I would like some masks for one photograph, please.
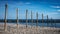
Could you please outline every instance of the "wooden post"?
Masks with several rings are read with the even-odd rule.
[[[32,21],[31,29],[33,25],[33,19],[32,10],[31,12],[31,23]]]
[[[17,34],[18,32],[18,27],[19,29],[18,22],[18,8],[17,7],[16,12],[17,24]]]
[[[26,8],[26,34],[27,34],[27,30],[29,29],[27,29],[28,25],[28,21],[27,16],[28,10]]]
[[[51,20],[51,28],[53,24],[52,23],[52,17]]]
[[[53,24],[54,22],[54,27],[56,27],[56,23],[54,19],[53,22],[54,20]]]
[[[5,19],[4,17],[5,21],[4,26],[4,30],[7,31],[7,24],[6,26],[7,20],[7,11],[8,7],[6,3],[5,6]]]
[[[51,20],[52,30],[54,30],[53,24],[53,20],[51,16]],[[53,32],[53,34],[54,34],[54,33]]]
[[[47,16],[47,28],[48,26],[48,14]]]
[[[43,22],[43,13],[42,16],[42,28],[44,23]]]
[[[28,24],[27,16],[28,10],[26,8],[26,29]]]
[[[56,22],[54,20],[55,24],[55,28],[56,26]]]
[[[38,11],[36,14],[36,18],[37,22],[36,23],[36,27],[38,27]]]
[[[38,34],[38,11],[36,14],[36,30],[37,34]]]

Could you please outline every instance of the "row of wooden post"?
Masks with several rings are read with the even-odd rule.
[[[7,4],[5,4],[5,23],[4,23],[4,30],[7,31],[7,26],[6,23],[7,23],[7,12],[8,12],[8,5]],[[17,18],[17,29],[18,29],[18,22],[20,21],[18,20],[18,8],[16,9],[16,18]],[[28,27],[28,19],[27,20],[28,10],[26,10],[26,28]],[[36,27],[38,26],[38,12],[36,13],[36,20],[37,20]],[[31,10],[31,21],[33,26],[33,15],[32,15],[33,14]],[[42,27],[43,27],[43,14],[42,14]],[[47,15],[47,21],[48,21],[48,15]],[[48,23],[47,23],[48,24]],[[48,25],[47,26],[48,26]]]

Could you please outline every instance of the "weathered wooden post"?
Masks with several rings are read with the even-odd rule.
[[[17,21],[16,19],[17,23],[17,34],[18,32],[18,27],[19,29],[18,22],[18,7],[16,10],[16,15]]]
[[[31,13],[31,23],[32,21],[31,29],[33,26],[33,19],[32,10]]]
[[[38,11],[36,14],[36,30],[37,34],[38,34]]]
[[[51,16],[51,25],[53,31],[54,29],[53,24],[53,20]],[[54,33],[53,32],[53,34],[54,34]]]
[[[55,25],[56,28],[56,23],[54,19]]]
[[[36,14],[36,18],[37,22],[36,23],[36,27],[38,27],[38,11]]]
[[[26,8],[26,29],[28,25],[28,21],[27,16],[28,10]]]
[[[54,27],[56,27],[56,21],[54,20],[53,19]]]
[[[47,16],[47,29],[48,29],[48,14]],[[46,34],[48,31],[49,30],[47,30]]]
[[[43,13],[42,16],[42,28],[44,26],[43,19]]]
[[[47,17],[47,28],[49,24],[48,23],[48,14]]]
[[[7,14],[8,10],[7,12],[8,6],[9,5],[5,4],[5,19],[4,17],[5,21],[4,26],[4,30],[7,31],[7,24],[6,26],[7,20]]]
[[[43,13],[42,15],[42,30],[43,32],[42,33],[44,34],[44,28],[43,30],[44,25],[43,18]]]
[[[27,34],[27,30],[29,29],[27,29],[28,25],[28,19],[27,18],[28,10],[26,8],[26,34]]]
[[[51,20],[51,28],[53,24],[52,23],[52,17]]]

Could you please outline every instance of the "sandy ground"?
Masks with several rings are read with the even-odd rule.
[[[7,31],[4,31],[4,24],[2,23],[0,23],[0,34],[60,34],[60,28],[48,27],[42,27],[38,26],[36,29],[36,26],[32,26],[32,29],[31,26],[28,25],[27,29],[25,26],[27,25],[25,25],[19,24],[18,27],[19,25],[18,30],[16,24],[7,24]]]

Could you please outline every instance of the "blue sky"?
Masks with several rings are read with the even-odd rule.
[[[52,16],[53,19],[60,19],[60,0],[0,0],[0,19],[4,19],[5,6],[6,2],[8,5],[8,14],[7,19],[16,19],[16,8],[20,9],[18,10],[19,14],[18,12],[18,18],[21,19],[26,19],[25,12],[26,14],[26,9],[28,9],[28,19],[31,19],[30,14],[31,16],[31,10],[33,13],[33,19],[36,19],[36,12],[38,12],[39,16],[38,18],[41,19],[42,17],[42,12],[44,15],[44,19],[46,19],[46,15],[50,16],[49,17],[50,20]]]

